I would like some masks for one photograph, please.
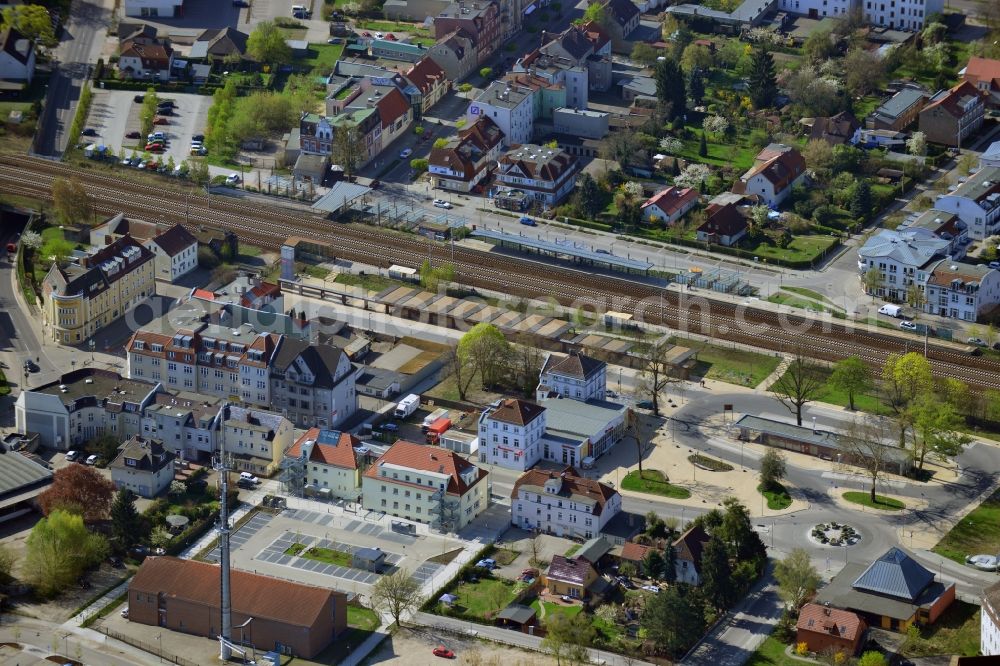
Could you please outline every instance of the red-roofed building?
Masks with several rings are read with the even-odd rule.
[[[420,106],[415,108],[418,118],[427,113],[437,102],[441,100],[450,88],[450,83],[444,70],[436,61],[429,56],[424,56],[405,73],[405,78],[420,90]]]
[[[652,222],[657,220],[672,226],[697,204],[699,196],[697,191],[692,188],[682,188],[671,186],[660,191],[651,197],[641,206],[643,219]]]
[[[169,80],[174,57],[174,52],[168,42],[153,39],[145,43],[135,40],[128,40],[121,44],[118,65],[119,72],[124,78]]]
[[[850,657],[855,655],[865,638],[868,627],[864,620],[855,613],[814,603],[808,603],[801,608],[796,626],[796,643],[805,643],[809,651],[821,654],[828,651],[841,652]]]
[[[949,90],[937,93],[920,112],[919,121],[919,128],[926,136],[927,141],[952,146],[961,147],[967,138],[976,133],[983,124],[985,112],[985,95],[971,82],[964,80]]]
[[[535,468],[524,473],[515,482],[511,494],[511,521],[514,526],[529,530],[536,530],[566,538],[590,539],[599,535],[606,524],[621,511],[621,496],[615,489],[596,480],[580,476],[573,467],[568,467],[559,473]]]
[[[991,108],[1000,108],[1000,60],[984,58],[973,56],[961,73],[963,81],[971,83],[983,94],[987,96],[986,104]]]
[[[768,207],[777,208],[790,194],[793,187],[804,179],[806,174],[805,160],[797,150],[789,146],[781,144],[770,144],[761,151],[755,159],[755,165],[743,175],[733,186],[732,191],[739,194],[758,195]]]
[[[385,512],[395,517],[427,524],[436,529],[446,532],[455,532],[465,527],[488,507],[487,471],[479,468],[452,451],[401,440],[394,444],[368,468],[362,479],[362,502],[365,509]]]
[[[546,208],[550,208],[559,204],[574,189],[578,167],[577,158],[560,149],[532,144],[515,145],[500,159],[497,175],[498,182],[506,186],[524,191],[537,203]]]
[[[429,156],[429,172],[436,188],[469,193],[488,175],[497,162],[503,138],[502,131],[488,118],[482,115],[472,126],[460,131],[458,137],[450,139],[445,146],[433,148]]]
[[[708,218],[697,230],[697,239],[703,242],[720,244],[726,246],[731,246],[736,244],[746,236],[748,227],[747,220],[737,207],[730,203],[723,205],[710,205],[707,210]]]
[[[697,525],[690,528],[676,539],[673,545],[676,558],[676,581],[696,585],[701,585],[701,576],[700,572],[703,550],[710,538],[703,528]]]
[[[285,460],[298,459],[302,461],[301,473],[293,473],[289,483],[294,493],[299,490],[302,494],[357,501],[361,493],[361,480],[358,458],[364,456],[362,443],[349,433],[313,427],[302,435],[284,454]],[[295,467],[286,463],[286,468],[295,471]]]
[[[398,137],[404,134],[411,125],[413,118],[413,111],[405,96],[395,87],[380,87],[375,90],[385,93],[377,98],[375,105],[382,123],[381,147],[387,147]]]

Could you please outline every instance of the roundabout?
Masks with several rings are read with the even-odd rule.
[[[809,539],[820,545],[836,547],[853,547],[861,541],[861,536],[853,526],[835,521],[825,523],[815,524],[809,534]]]

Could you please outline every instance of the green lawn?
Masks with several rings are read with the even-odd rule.
[[[967,556],[982,553],[995,553],[1000,539],[1000,491],[998,491],[983,502],[952,528],[932,550],[941,555],[960,563],[964,563]]]
[[[464,582],[451,592],[458,597],[455,607],[457,611],[466,616],[482,619],[489,619],[497,612],[511,603],[515,595],[514,590],[515,584],[511,581],[494,578],[481,578],[476,583]]]
[[[311,277],[319,279],[325,279],[330,274],[330,270],[318,265],[308,265],[304,268],[304,272]]]
[[[296,59],[295,63],[299,65],[308,66],[314,70],[318,70],[324,73],[329,73],[340,58],[344,49],[344,44],[308,44],[307,56]]]
[[[761,492],[767,500],[767,507],[772,510],[781,510],[787,508],[792,502],[791,498],[786,488],[782,485],[778,483],[778,488],[767,490],[763,490],[758,485],[758,492]]]
[[[542,618],[539,620],[544,623],[545,619],[556,614],[561,614],[571,618],[582,611],[582,604],[574,604],[570,605],[552,602],[541,602],[536,598],[531,602],[530,607],[536,611],[536,617]],[[544,605],[544,616],[541,609]]]
[[[6,122],[11,111],[15,110],[20,111],[26,115],[31,109],[34,102],[44,99],[46,93],[49,76],[46,74],[37,74],[28,88],[19,95],[18,99],[6,100],[0,101],[0,122]]]
[[[393,21],[359,20],[356,27],[361,30],[377,31],[385,33],[394,32],[401,32],[411,36],[428,38],[432,36],[430,31],[418,24]]]
[[[779,291],[767,297],[766,301],[815,312],[828,312],[836,318],[847,318],[842,310],[813,300],[799,297]]]
[[[750,250],[757,256],[763,259],[790,261],[814,261],[818,259],[838,242],[837,238],[827,235],[796,235],[785,249],[762,242]]]
[[[284,35],[286,40],[303,40],[306,38],[308,31],[305,27],[300,28],[296,27],[278,27],[279,31]]]
[[[338,566],[349,567],[353,567],[353,560],[351,554],[341,551],[318,547],[307,547],[300,543],[296,542],[285,551],[285,554],[302,557],[308,559]]]
[[[347,605],[348,630],[342,634],[334,641],[310,663],[335,664],[344,662],[352,651],[366,640],[380,625],[381,621],[377,613],[369,609],[356,606]]]
[[[735,468],[726,462],[703,455],[699,453],[690,455],[687,458],[689,462],[693,463],[712,471],[720,471],[724,472],[731,471]]]
[[[690,497],[690,493],[688,489],[671,484],[664,480],[664,474],[657,470],[644,470],[640,479],[638,469],[627,474],[620,484],[623,489],[659,495],[675,499],[686,499]]]
[[[581,549],[582,545],[580,544],[574,544],[569,548],[568,548],[564,554],[564,557],[570,558],[574,555]]]
[[[880,495],[875,495],[875,501],[873,504],[869,492],[855,491],[843,492],[843,498],[849,502],[871,508],[889,511],[898,511],[904,509],[905,505],[902,501],[892,498]]]
[[[933,625],[921,629],[919,639],[907,641],[902,653],[909,657],[917,657],[939,655],[975,656],[979,654],[981,633],[981,610],[979,606],[962,601],[956,600]]]
[[[368,290],[377,292],[393,286],[404,286],[404,283],[377,275],[366,274],[364,275],[358,275],[341,273],[333,280],[336,283],[352,286],[357,286]]]
[[[807,298],[828,303],[832,305],[834,304],[829,298],[818,292],[804,287],[788,286],[782,286],[781,289],[787,291],[798,294]]]
[[[741,173],[747,170],[752,166],[756,152],[746,144],[726,144],[714,142],[710,137],[706,136],[707,156],[699,156],[700,134],[700,129],[698,129],[696,138],[685,140],[683,149],[675,155],[691,162],[699,162],[717,166],[731,166]]]
[[[35,255],[34,275],[36,284],[40,284],[50,267],[54,257],[66,257],[72,253],[76,246],[73,242],[65,239],[63,230],[58,227],[47,227],[41,233],[43,244]]]
[[[377,613],[370,609],[353,605],[347,605],[347,618],[349,626],[369,631],[373,631],[380,626],[381,621]]]
[[[828,381],[833,368],[819,367],[815,369],[823,380],[823,384],[816,396],[816,401],[845,407],[849,404],[847,393],[832,386]],[[856,394],[854,398],[855,408],[861,411],[877,414],[887,414],[888,410],[878,398],[876,389],[871,389],[871,394]]]
[[[801,666],[804,664],[814,664],[814,661],[807,661],[790,658],[784,653],[787,646],[769,635],[753,655],[751,655],[749,660],[746,662],[746,666]]]
[[[704,344],[696,348],[698,361],[693,374],[701,377],[741,385],[756,387],[780,365],[780,358],[770,355]],[[685,344],[683,340],[677,344]]]

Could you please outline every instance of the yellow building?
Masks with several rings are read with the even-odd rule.
[[[358,461],[365,456],[362,442],[349,433],[313,427],[301,436],[284,454],[286,460],[299,459],[303,461],[298,474],[289,473],[287,482],[293,494],[301,493],[327,498],[334,498],[355,502],[361,497],[361,468]]]
[[[155,293],[154,254],[130,236],[123,236],[92,254],[74,259],[69,265],[63,267],[53,264],[42,283],[44,313],[46,324],[51,327],[52,340],[65,344],[74,344],[84,342],[100,329],[110,324],[136,305]]]

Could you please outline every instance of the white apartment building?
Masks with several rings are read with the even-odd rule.
[[[124,16],[133,17],[154,18],[173,17],[178,16],[183,4],[183,0],[124,0]]]
[[[860,9],[868,22],[874,25],[898,30],[919,31],[923,29],[926,17],[932,14],[943,12],[944,0],[780,0],[778,6],[780,10],[817,19],[828,17],[843,17],[855,9]]]
[[[560,473],[536,469],[529,470],[516,480],[511,493],[511,525],[527,530],[534,530],[566,538],[590,539],[599,535],[606,524],[621,511],[621,495],[610,486],[581,476],[571,466]]]
[[[582,401],[594,399],[603,400],[606,394],[607,365],[602,361],[587,356],[575,350],[564,356],[551,353],[547,355],[543,364],[537,390],[539,401],[552,393],[557,395]]]
[[[571,193],[575,186],[578,168],[577,158],[560,149],[532,144],[514,145],[500,160],[497,172],[497,182],[507,187],[523,191],[535,202],[547,208],[556,206]]]
[[[956,214],[968,227],[969,236],[974,240],[983,240],[988,237],[1000,233],[1000,166],[988,166],[970,175],[966,181],[950,192],[937,198],[934,208]]]
[[[995,583],[984,590],[982,600],[980,654],[984,656],[1000,656],[1000,583]]]
[[[148,406],[142,410],[141,430],[143,437],[154,437],[163,442],[165,447],[183,460],[197,460],[209,457],[218,451],[219,432],[223,406],[226,402],[220,397],[173,390],[169,392],[158,392]]]
[[[272,404],[273,408],[280,411],[299,427],[335,427],[353,415],[357,408],[356,378],[361,370],[354,366],[343,349],[330,345],[315,345],[303,340],[283,336],[269,363]]]
[[[385,512],[395,517],[427,524],[443,532],[457,532],[466,526],[488,507],[488,473],[451,451],[404,441],[397,441],[366,471],[362,479],[362,504],[368,510]]]
[[[541,440],[545,432],[546,422],[545,408],[533,403],[516,399],[504,399],[492,404],[481,415],[479,421],[479,456],[480,462],[515,470],[524,471],[534,466],[542,457],[542,449]]]
[[[1000,302],[1000,271],[981,264],[969,264],[945,259],[938,262],[930,271],[925,288],[926,301],[923,308],[927,313],[973,322],[978,320],[982,314],[996,307]]]
[[[160,234],[152,238],[146,245],[154,254],[154,270],[156,279],[172,282],[195,269],[198,265],[197,254],[198,244],[196,238],[181,225],[177,224]]]
[[[221,441],[227,455],[232,459],[234,471],[240,472],[245,471],[258,475],[269,476],[277,470],[285,450],[293,444],[293,427],[290,421],[279,414],[226,404],[221,413],[222,428]]]
[[[932,269],[940,258],[945,256],[951,246],[951,241],[940,238],[924,228],[897,230],[882,230],[870,238],[858,252],[858,263],[859,277],[863,280],[868,270],[879,270],[880,280],[874,294],[895,302],[905,302],[910,285],[915,284],[920,288],[925,285]]]
[[[503,81],[495,81],[483,90],[470,105],[467,112],[467,123],[472,124],[482,117],[487,117],[495,123],[503,133],[505,146],[528,143],[532,140],[534,123],[534,97],[536,92],[530,88]]]
[[[290,492],[345,500],[353,502],[361,498],[361,480],[358,460],[362,443],[351,434],[333,430],[311,428],[298,439],[284,454],[286,470],[284,480]],[[292,466],[287,463],[298,458],[302,465]]]
[[[122,447],[119,454],[109,465],[112,481],[117,489],[130,489],[140,497],[152,498],[168,489],[174,478],[174,454],[167,450],[159,440],[133,436]]]

